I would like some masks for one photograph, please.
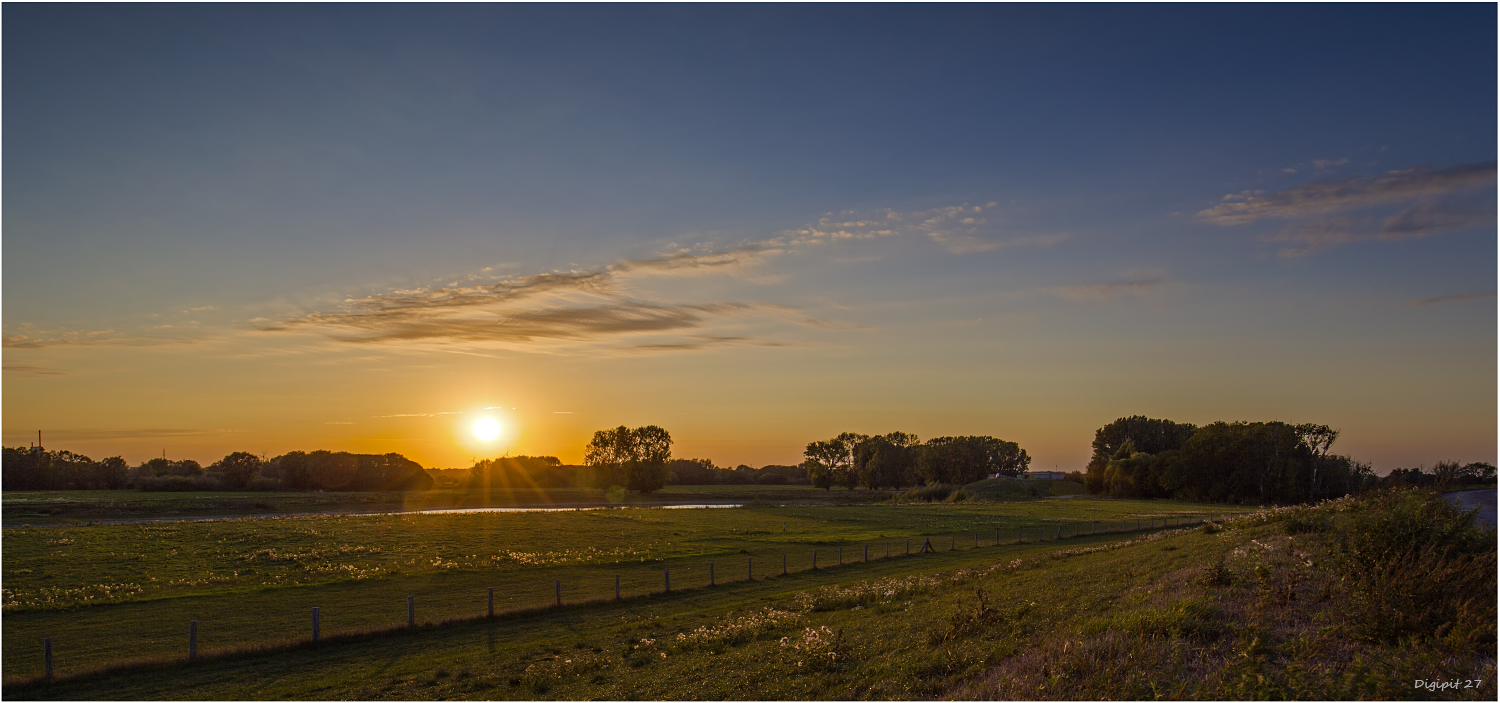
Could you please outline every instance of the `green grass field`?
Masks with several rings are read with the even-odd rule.
[[[12,613],[5,614],[6,698],[45,699],[786,699],[939,698],[1030,699],[1352,699],[1495,700],[1495,533],[1474,531],[1433,498],[1398,496],[1265,512],[1226,524],[954,550],[689,589],[382,632],[349,633],[315,645],[288,642],[260,651],[223,651],[186,663],[184,612],[162,611],[179,621],[159,634],[177,649],[136,665],[79,675],[82,631],[53,639],[61,678],[51,682],[18,680],[35,672],[39,651],[34,638],[12,640]],[[810,521],[820,520],[834,538],[896,532],[904,512],[944,526],[1039,517],[1003,514],[1009,509],[1098,511],[1188,507],[1074,499],[991,506],[902,506],[875,519],[858,515],[875,508],[819,508],[805,514],[802,539],[824,539]],[[791,509],[638,512],[627,519],[661,518],[655,529],[703,543],[716,522],[740,528],[794,521]],[[326,611],[376,604],[342,582],[320,586],[263,588],[263,593],[320,593]],[[809,543],[748,534],[725,539],[782,550]],[[404,616],[404,600],[386,608],[372,629]],[[172,599],[79,609],[126,612]],[[464,571],[429,572],[434,587]],[[1451,688],[1414,688],[1415,680],[1451,683]],[[684,555],[657,564],[686,565],[695,558]],[[205,616],[200,634],[221,627]],[[115,632],[135,626],[115,619]]]
[[[112,525],[7,528],[3,531],[4,667],[7,680],[40,672],[39,640],[51,637],[59,669],[79,670],[142,657],[176,656],[186,651],[187,622],[198,619],[200,651],[300,639],[309,635],[311,607],[319,607],[324,635],[404,624],[407,596],[415,596],[419,623],[483,614],[492,587],[498,612],[544,607],[555,602],[559,587],[565,603],[613,598],[616,576],[625,597],[661,592],[666,569],[676,590],[745,580],[748,567],[759,577],[796,571],[825,568],[864,560],[867,547],[874,562],[918,550],[929,536],[937,549],[983,555],[999,541],[1077,540],[1091,532],[1161,525],[1164,517],[1218,514],[1229,507],[1081,498],[999,503],[973,503],[762,506],[718,509],[627,509],[562,512],[310,516]],[[919,569],[914,560],[891,559],[884,568]]]

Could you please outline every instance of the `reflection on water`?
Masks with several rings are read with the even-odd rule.
[[[674,504],[670,505],[599,506],[569,507],[490,507],[447,509],[431,509],[415,511],[409,511],[400,514],[446,514],[500,512],[553,512],[622,509],[643,508],[682,509],[731,508],[743,507],[743,504]]]

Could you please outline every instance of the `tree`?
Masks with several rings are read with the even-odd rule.
[[[893,432],[885,435],[868,437],[854,446],[851,470],[861,485],[871,488],[908,486],[917,483],[915,446],[919,443],[916,435],[902,432]]]
[[[848,470],[849,449],[840,437],[829,440],[810,442],[805,449],[806,467],[815,487],[830,489],[838,480],[839,472]]]
[[[858,478],[854,469],[854,450],[860,443],[869,439],[868,435],[850,432],[843,432],[834,439],[843,448],[844,454],[840,460],[839,467],[833,472],[834,482],[852,491],[858,483]]]
[[[713,483],[715,467],[710,459],[674,459],[666,464],[669,472],[669,480],[673,483],[681,485],[705,485]]]
[[[1460,470],[1458,478],[1461,482],[1472,483],[1484,483],[1496,481],[1497,469],[1494,465],[1484,462],[1473,462],[1463,466]]]
[[[233,452],[210,466],[210,472],[218,474],[226,486],[233,489],[244,489],[259,472],[261,468],[261,460],[254,455],[247,452]]]
[[[127,487],[129,466],[127,462],[119,455],[101,460],[98,464],[98,470],[103,488],[114,490]]]
[[[649,494],[663,487],[666,483],[667,473],[666,464],[670,460],[672,439],[666,430],[658,426],[651,425],[635,429],[632,433],[634,448],[632,459],[628,466],[627,489]]]
[[[1311,451],[1313,455],[1312,472],[1307,500],[1312,501],[1319,487],[1319,474],[1323,460],[1332,444],[1338,438],[1339,432],[1326,425],[1306,423],[1294,426],[1294,430]]]
[[[1137,415],[1118,419],[1098,429],[1093,440],[1093,455],[1087,467],[1086,484],[1090,493],[1099,493],[1106,490],[1104,475],[1110,461],[1121,457],[1116,456],[1127,441],[1134,445],[1135,451],[1154,455],[1165,451],[1179,449],[1193,434],[1196,429],[1193,425]]]
[[[310,479],[308,467],[307,454],[302,451],[292,451],[273,459],[271,463],[275,465],[280,475],[284,487],[291,490],[307,490],[310,486]]]
[[[966,484],[986,478],[992,474],[1018,475],[1029,467],[1030,455],[1016,443],[987,436],[937,437],[922,445],[917,455],[917,472],[930,483]]]
[[[671,457],[670,449],[672,442],[670,435],[665,429],[654,425],[632,429],[622,426],[609,430],[596,431],[585,453],[585,464],[593,469],[595,486],[599,488],[622,485],[631,490],[650,493],[665,485],[668,473],[667,464]]]

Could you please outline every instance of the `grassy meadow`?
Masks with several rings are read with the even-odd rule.
[[[389,632],[354,632],[314,645],[303,642],[257,651],[224,651],[184,663],[185,613],[166,636],[180,651],[166,660],[68,676],[80,644],[52,635],[64,678],[51,682],[8,680],[6,698],[603,699],[782,699],[931,698],[1088,699],[1255,699],[1290,698],[1494,700],[1495,552],[1493,531],[1479,531],[1429,493],[1411,493],[1268,511],[1212,525],[960,549],[745,581],[740,576],[720,585],[462,620]],[[792,509],[647,511],[615,520],[658,519],[659,544],[708,546],[717,531],[747,530],[717,539],[779,551],[824,540],[898,538],[908,522],[954,528],[1044,517],[1006,514],[1013,510],[1120,511],[1181,506],[1072,499],[992,506],[894,506],[877,518],[859,515],[880,508],[826,508],[797,515]],[[344,581],[321,586],[269,587],[264,591],[320,593],[325,601],[374,608]],[[11,641],[14,614],[6,612],[6,673],[13,678],[26,663],[11,658],[19,645],[37,660],[35,641]],[[155,602],[191,599],[166,598],[98,607],[123,613]],[[387,621],[402,614],[404,601],[385,608]],[[425,572],[431,577],[457,578],[454,570]],[[656,564],[696,564],[685,555]],[[1414,688],[1416,679],[1451,687]],[[221,626],[204,619],[199,636]]]
[[[902,558],[932,537],[935,550],[973,552],[979,560],[992,558],[996,542],[1077,541],[1096,531],[1160,527],[1166,517],[1219,514],[1229,507],[1081,498],[992,503],[747,506],[740,508],[688,509],[645,508],[551,512],[489,512],[433,514],[345,514],[45,527],[10,527],[3,530],[4,671],[8,680],[40,673],[39,639],[51,637],[58,671],[76,671],[133,659],[185,654],[188,621],[199,620],[199,651],[299,640],[310,635],[310,608],[319,606],[322,635],[363,631],[405,624],[407,596],[415,596],[417,622],[433,622],[485,613],[488,588],[493,588],[497,613],[552,605],[613,598],[616,576],[624,598],[663,591],[666,569],[676,590],[743,581],[751,567],[758,578],[789,573],[859,562],[884,560],[889,549],[891,573],[928,568]]]

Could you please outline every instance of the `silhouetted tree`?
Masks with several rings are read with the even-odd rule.
[[[983,479],[993,474],[1018,475],[1029,468],[1030,455],[1016,443],[987,436],[936,437],[922,445],[917,455],[917,469],[919,474],[930,483],[966,484]]]
[[[646,493],[653,492],[665,485],[672,441],[669,433],[661,427],[652,425],[633,429],[622,426],[609,430],[596,431],[585,453],[585,464],[593,469],[595,486],[601,488],[622,484],[630,490]]]
[[[241,490],[247,487],[260,471],[262,462],[258,457],[247,452],[233,452],[209,467],[209,473],[218,475],[219,480],[223,482],[226,488]]]
[[[1127,457],[1119,456],[1121,449],[1127,441],[1132,442],[1133,452],[1142,452],[1153,455],[1170,450],[1180,449],[1196,429],[1194,425],[1138,416],[1131,416],[1118,419],[1098,429],[1093,440],[1093,455],[1087,467],[1086,485],[1091,493],[1108,492],[1105,483],[1105,473],[1110,461]]]
[[[892,487],[897,488],[913,485],[917,482],[917,470],[916,446],[918,442],[916,435],[902,432],[893,432],[885,435],[869,437],[855,445],[853,453],[852,470],[861,484],[869,488]]]

